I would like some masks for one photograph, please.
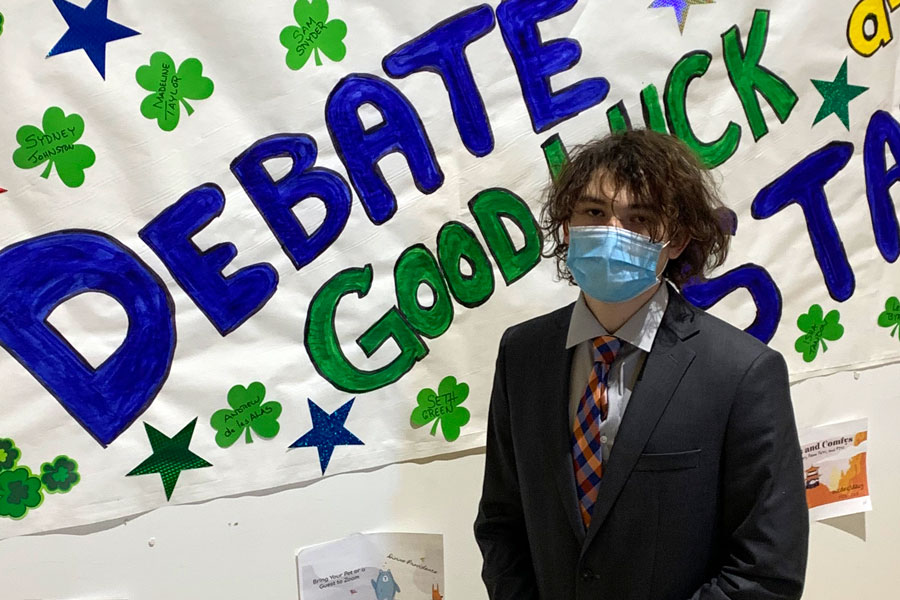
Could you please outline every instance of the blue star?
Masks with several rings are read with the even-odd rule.
[[[86,8],[82,8],[65,0],[52,0],[67,23],[69,28],[47,55],[48,57],[80,49],[84,50],[100,74],[105,79],[105,57],[106,44],[112,41],[140,34],[136,31],[107,19],[108,0],[92,0]]]
[[[323,476],[330,461],[335,445],[362,445],[365,444],[343,426],[355,399],[352,399],[329,415],[310,399],[307,399],[313,424],[313,428],[289,446],[289,448],[308,447],[317,447],[321,469]]]
[[[715,0],[654,0],[652,4],[647,8],[655,8],[672,7],[675,12],[679,25],[680,31],[683,33],[690,5],[709,4],[714,3]]]

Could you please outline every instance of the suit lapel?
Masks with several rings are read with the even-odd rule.
[[[596,503],[593,508],[591,523],[584,540],[582,554],[586,550],[609,513],[684,374],[694,357],[694,353],[682,341],[697,331],[693,324],[693,311],[677,291],[670,289],[669,303],[651,350],[647,357],[641,376],[636,384],[615,440],[611,456],[605,465]]]
[[[549,406],[548,432],[545,438],[547,450],[544,454],[547,464],[544,472],[552,473],[558,493],[568,520],[579,542],[583,541],[585,533],[578,507],[578,502],[575,490],[575,481],[570,440],[572,425],[569,421],[569,394],[571,366],[575,349],[566,349],[565,345],[568,325],[571,318],[571,305],[567,310],[561,311],[553,329],[548,336],[549,351],[544,353],[545,369],[540,377],[539,398]]]

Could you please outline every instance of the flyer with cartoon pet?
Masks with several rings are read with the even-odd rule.
[[[867,457],[868,429],[867,418],[812,428],[800,433],[808,503],[811,519],[818,520],[871,510],[867,473]]]
[[[356,534],[343,539],[314,546],[300,550],[297,556],[300,593],[301,600],[331,600],[353,598],[357,600],[444,600],[443,536],[438,534],[394,533],[375,533],[371,534]]]

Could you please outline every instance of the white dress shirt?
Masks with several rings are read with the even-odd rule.
[[[585,392],[594,361],[592,340],[598,336],[613,335],[621,340],[622,345],[609,371],[607,386],[608,416],[600,425],[599,432],[604,462],[608,460],[617,433],[631,396],[636,379],[647,355],[651,349],[669,299],[668,284],[664,281],[653,296],[615,332],[610,333],[599,323],[588,307],[582,292],[575,303],[568,330],[566,348],[575,348],[570,374],[569,421],[573,428],[578,406]]]

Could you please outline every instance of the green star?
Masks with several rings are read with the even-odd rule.
[[[144,422],[146,431],[154,453],[126,475],[129,476],[159,473],[162,479],[167,499],[170,499],[181,471],[185,470],[210,467],[212,464],[190,451],[188,447],[197,421],[197,417],[171,438]]]
[[[868,87],[847,84],[847,61],[846,57],[837,75],[833,81],[811,80],[824,99],[824,101],[815,118],[814,125],[832,113],[836,114],[849,131],[849,102],[869,89]]]

